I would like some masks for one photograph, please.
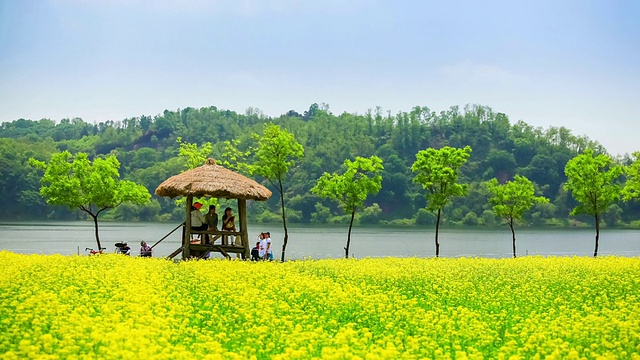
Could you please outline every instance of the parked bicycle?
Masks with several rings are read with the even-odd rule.
[[[92,248],[87,248],[86,247],[85,252],[89,252],[89,256],[97,255],[99,254],[103,254],[105,249],[107,248],[100,248],[99,250],[95,250]]]

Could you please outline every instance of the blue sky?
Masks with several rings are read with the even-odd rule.
[[[613,155],[640,150],[640,117],[634,106],[640,101],[640,1],[402,1],[184,0],[166,1],[94,0],[0,0],[0,120],[80,117],[88,121],[120,120],[132,116],[160,114],[164,109],[211,106],[243,112],[249,107],[259,107],[265,114],[276,116],[292,109],[302,112],[313,102],[329,104],[332,112],[362,112],[377,106],[396,112],[418,105],[441,111],[453,105],[482,104],[509,115],[512,121],[523,120],[535,126],[565,126],[602,143]]]

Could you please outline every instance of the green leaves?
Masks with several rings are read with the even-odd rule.
[[[623,172],[623,168],[613,164],[613,160],[608,156],[604,154],[595,155],[592,149],[588,149],[581,154],[568,161],[565,169],[565,173],[568,179],[564,187],[566,190],[571,191],[572,195],[580,204],[571,211],[571,215],[586,214],[598,216],[606,211],[608,207],[620,198],[620,186],[615,182]]]
[[[353,161],[346,159],[344,162],[345,171],[341,174],[335,173],[330,174],[325,172],[318,180],[317,184],[311,189],[311,192],[325,198],[335,201],[343,208],[345,212],[350,212],[357,208],[362,208],[367,197],[371,194],[376,194],[381,190],[382,177],[380,173],[384,168],[382,164],[382,160],[377,156],[373,156],[369,158],[358,157]]]
[[[249,173],[259,175],[272,181],[276,180],[281,181],[284,176],[289,172],[290,167],[294,166],[296,159],[301,158],[304,154],[304,149],[302,146],[288,130],[280,128],[280,126],[272,123],[264,124],[264,133],[261,135],[257,134],[253,134],[253,138],[259,144],[251,150],[255,156],[255,163],[248,166]]]
[[[492,194],[489,201],[493,206],[493,210],[496,215],[507,219],[510,224],[515,220],[521,220],[525,212],[529,211],[536,203],[546,203],[550,200],[544,197],[539,197],[535,196],[535,191],[533,183],[527,178],[516,174],[513,180],[500,185],[495,178],[486,183],[488,188]]]
[[[212,144],[208,142],[203,143],[202,146],[198,147],[197,143],[182,142],[182,138],[178,136],[177,142],[180,146],[179,151],[179,156],[183,159],[185,163],[185,167],[187,170],[202,166],[210,155],[212,150]]]
[[[86,153],[78,153],[74,158],[68,150],[52,155],[49,165],[31,158],[29,162],[32,166],[44,170],[44,174],[41,180],[40,192],[48,204],[65,205],[71,208],[78,208],[90,215],[94,221],[96,241],[99,249],[101,248],[98,231],[98,217],[102,211],[116,207],[124,202],[143,204],[148,202],[151,196],[145,187],[129,181],[120,180],[119,170],[120,164],[115,155],[109,155],[105,158],[96,158],[92,163]]]
[[[416,155],[416,160],[413,164],[411,169],[415,174],[414,182],[421,184],[427,192],[426,196],[427,200],[427,209],[434,211],[442,208],[454,197],[465,195],[467,190],[467,184],[457,184],[459,169],[468,159],[472,150],[469,146],[462,148],[455,148],[446,146],[438,150],[431,148],[419,151]]]
[[[30,159],[32,165],[46,171],[41,180],[40,192],[48,204],[65,205],[71,208],[79,208],[93,215],[104,209],[115,207],[124,202],[130,202],[142,204],[149,200],[150,194],[146,188],[133,182],[120,180],[119,171],[120,163],[114,155],[110,155],[105,158],[97,158],[91,163],[86,153],[78,153],[74,158],[69,151],[53,154],[49,164]]]
[[[622,194],[625,201],[631,200],[636,198],[640,196],[640,152],[634,152],[633,155],[634,159],[633,163],[625,168],[625,172],[627,177],[627,180],[623,189]]]

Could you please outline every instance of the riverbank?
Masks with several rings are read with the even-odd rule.
[[[112,255],[93,257],[26,255],[0,252],[0,356],[9,359],[41,356],[103,358],[198,358],[221,356],[225,358],[343,358],[353,355],[380,358],[459,358],[544,357],[550,355],[560,358],[603,356],[629,359],[640,355],[640,300],[640,259],[615,257],[598,258],[574,257],[503,259],[416,259],[313,260],[282,263],[261,263],[218,261],[173,262]]]

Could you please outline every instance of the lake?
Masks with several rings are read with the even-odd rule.
[[[0,223],[0,249],[29,254],[36,253],[85,254],[85,247],[96,247],[93,222],[82,221],[78,222],[15,223]],[[361,226],[353,229],[351,251],[354,257],[432,257],[435,253],[434,228],[396,228],[376,226]],[[592,256],[595,233],[593,229],[534,229],[523,228],[516,229],[518,255]],[[440,233],[441,257],[475,256],[490,257],[511,257],[511,234],[507,226],[493,229],[475,228],[454,229],[442,228]],[[288,259],[314,258],[343,258],[347,234],[347,226],[292,225],[289,230]],[[129,223],[105,222],[100,225],[100,235],[103,247],[107,247],[107,252],[115,252],[115,242],[127,240],[136,254],[141,240],[153,244],[174,228],[178,224],[170,223]],[[614,229],[603,229],[601,234],[599,255],[640,256],[640,230]],[[278,224],[250,224],[250,240],[255,239],[260,231],[271,231],[275,248],[274,255],[279,259],[283,238],[282,226]],[[154,256],[166,256],[180,246],[180,230],[176,232],[155,247]]]

